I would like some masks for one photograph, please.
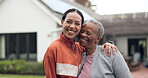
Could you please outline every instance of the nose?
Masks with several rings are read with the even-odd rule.
[[[72,24],[71,23],[70,28],[75,28],[75,26],[76,25]]]
[[[80,33],[81,38],[82,37],[86,37],[86,33],[84,32],[82,33]]]

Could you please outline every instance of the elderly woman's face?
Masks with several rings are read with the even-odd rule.
[[[96,46],[97,43],[99,39],[97,35],[98,30],[98,26],[97,28],[96,24],[94,24],[91,22],[87,22],[82,28],[80,34],[80,45],[86,48],[90,48]]]

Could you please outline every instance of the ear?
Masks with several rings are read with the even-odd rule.
[[[102,38],[97,38],[96,42],[98,43],[101,39]]]
[[[63,24],[63,22],[65,21],[61,20],[61,24]]]
[[[60,26],[63,27],[63,22],[65,21],[61,20],[61,22]]]

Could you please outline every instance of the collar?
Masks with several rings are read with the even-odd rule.
[[[75,47],[74,42],[75,44],[75,40],[70,40],[65,37],[61,32],[60,34],[60,41],[66,45],[66,46],[71,47]]]

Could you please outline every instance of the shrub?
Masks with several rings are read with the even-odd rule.
[[[26,74],[39,75],[43,75],[44,74],[43,67],[42,63],[34,62],[28,62],[24,60],[11,60],[13,61],[7,60],[3,60],[5,61],[0,61],[0,73],[9,74],[9,73],[14,74]]]

